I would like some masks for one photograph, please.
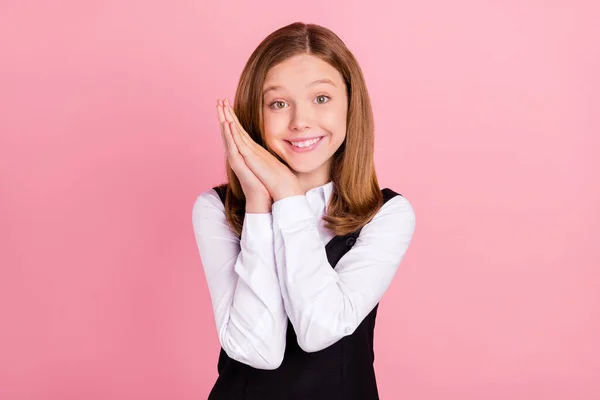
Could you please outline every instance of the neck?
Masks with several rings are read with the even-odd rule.
[[[305,193],[312,189],[326,184],[331,181],[329,171],[327,171],[327,174],[307,173],[300,173],[296,172],[295,174],[297,178],[300,185]]]

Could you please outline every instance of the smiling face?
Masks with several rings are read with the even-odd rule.
[[[305,54],[301,54],[288,59],[269,70],[263,88],[263,118],[265,139],[269,147],[286,162],[306,190],[327,183],[330,179],[330,172],[332,157],[344,141],[346,135],[347,99],[346,88],[341,74],[331,65],[317,57]]]

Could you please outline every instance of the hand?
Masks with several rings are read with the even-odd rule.
[[[293,172],[276,158],[267,150],[255,142],[248,134],[241,125],[227,99],[225,100],[225,115],[232,118],[231,128],[230,130],[237,150],[241,155],[247,166],[263,184],[269,192],[274,201],[287,197],[305,194]]]
[[[246,199],[246,208],[248,212],[269,212],[272,201],[270,193],[254,173],[247,166],[242,156],[237,149],[232,136],[230,124],[232,120],[231,116],[228,116],[224,109],[224,104],[222,100],[218,100],[217,109],[217,114],[220,125],[223,143],[229,164],[239,180]]]

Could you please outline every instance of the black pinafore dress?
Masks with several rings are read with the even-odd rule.
[[[351,335],[344,337],[330,346],[317,352],[305,352],[299,347],[294,329],[288,318],[286,345],[283,361],[280,367],[274,370],[263,370],[254,368],[230,358],[221,347],[217,367],[219,376],[209,395],[208,400],[378,400],[379,398],[373,364],[374,360],[373,342],[375,321],[378,303]],[[360,233],[360,229],[346,235],[333,237],[326,245],[326,251],[329,263],[334,268],[343,255],[352,247]],[[388,188],[382,189],[384,203],[399,194]],[[214,188],[224,203],[225,199],[226,184]]]

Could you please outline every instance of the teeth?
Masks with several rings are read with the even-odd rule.
[[[302,142],[291,142],[293,146],[302,148],[304,147],[308,147],[313,144],[319,141],[322,138],[314,138],[316,139],[309,140]]]

